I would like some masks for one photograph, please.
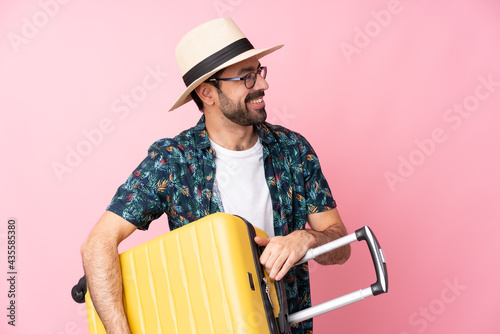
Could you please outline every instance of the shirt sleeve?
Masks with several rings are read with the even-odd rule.
[[[169,174],[167,165],[164,158],[159,152],[159,148],[153,144],[148,151],[148,155],[132,173],[124,184],[120,186],[107,209],[108,210],[120,216],[142,230],[147,230],[151,222],[161,216],[166,210],[167,204],[165,190]]]
[[[308,141],[302,136],[298,134],[299,140],[299,149],[301,157],[305,184],[305,193],[307,209],[308,213],[312,213],[328,211],[337,207],[336,203],[331,193],[331,191],[327,181],[322,172],[319,160],[314,150]]]

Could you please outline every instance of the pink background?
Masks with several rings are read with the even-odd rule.
[[[270,122],[279,123],[304,134],[316,149],[349,233],[368,224],[378,237],[388,260],[390,292],[315,318],[315,333],[499,333],[499,207],[499,165],[500,137],[498,133],[500,97],[500,3],[492,0],[441,1],[408,0],[336,1],[331,2],[219,0],[179,2],[153,1],[29,1],[1,1],[0,7],[0,89],[2,173],[0,251],[0,333],[85,333],[87,329],[85,309],[71,300],[70,289],[82,274],[79,248],[118,187],[146,154],[148,146],[158,138],[170,137],[195,124],[200,115],[192,103],[170,114],[166,111],[184,88],[174,59],[174,48],[181,35],[200,23],[221,16],[231,16],[257,48],[284,42],[285,47],[262,61],[269,67],[267,102]],[[375,279],[365,245],[355,244],[351,260],[345,266],[323,267],[312,263],[313,304],[370,285]],[[7,219],[17,218],[17,327],[7,326]],[[168,230],[165,215],[147,233],[137,232],[120,246],[122,251]],[[66,166],[62,173],[55,173],[54,166]],[[122,99],[131,95],[130,107]],[[147,75],[156,71],[156,82]]]

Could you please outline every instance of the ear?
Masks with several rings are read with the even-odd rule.
[[[204,104],[211,106],[215,103],[215,96],[218,94],[215,94],[215,88],[214,86],[204,82],[199,85],[199,86],[195,88],[195,92],[196,92]]]

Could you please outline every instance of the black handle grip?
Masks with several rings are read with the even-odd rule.
[[[377,277],[377,282],[371,285],[373,296],[388,292],[388,279],[386,261],[384,255],[376,237],[368,226],[365,226],[355,231],[357,241],[365,240],[367,242],[375,268]]]
[[[76,285],[72,288],[71,293],[73,298],[75,302],[80,303],[84,303],[85,301],[85,295],[87,291],[87,287],[86,280],[85,276],[83,276]]]

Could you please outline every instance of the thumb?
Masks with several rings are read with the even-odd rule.
[[[270,241],[269,239],[257,236],[254,239],[255,242],[260,246],[266,246],[268,245]]]

